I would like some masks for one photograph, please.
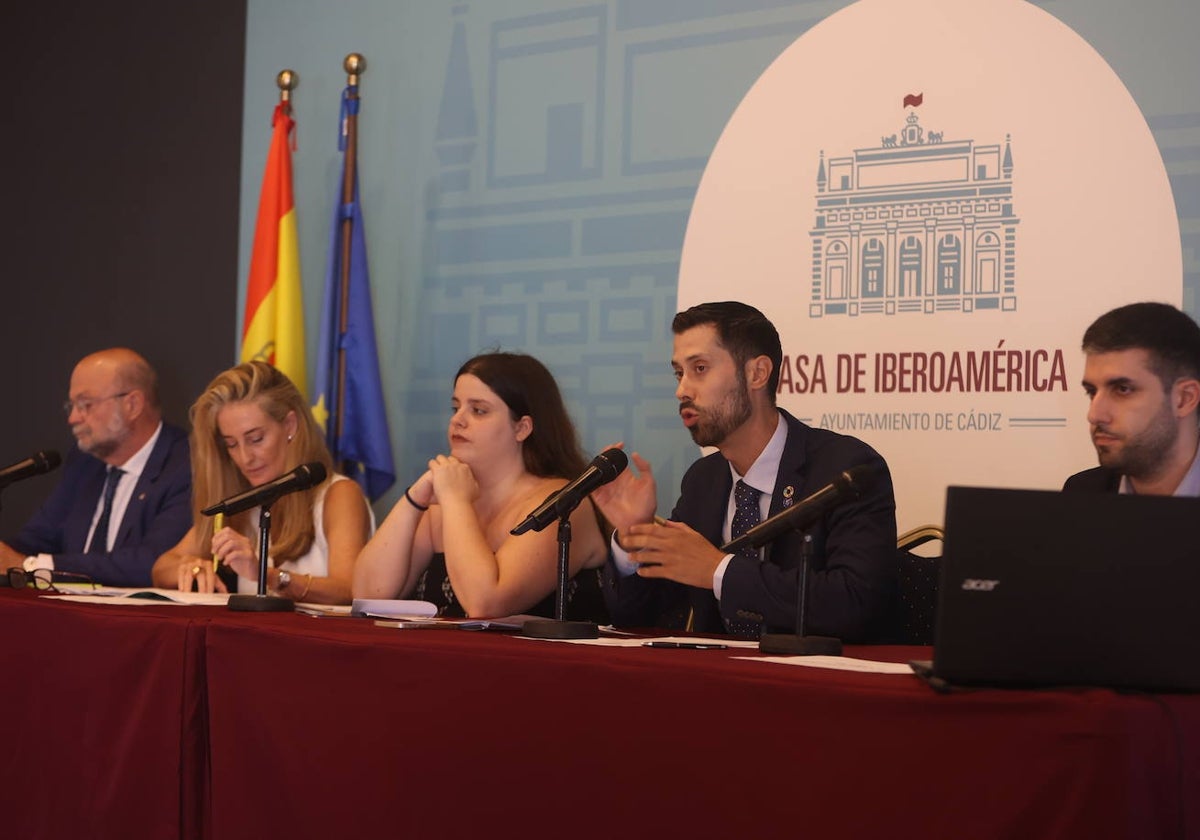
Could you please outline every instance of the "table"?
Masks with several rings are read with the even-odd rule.
[[[363,836],[770,837],[1200,837],[1200,696],[1127,696],[1103,689],[1028,691],[988,690],[938,695],[913,677],[835,672],[741,660],[735,651],[601,649],[464,631],[387,630],[353,619],[263,616],[252,622],[228,614],[212,618],[206,638],[213,836],[222,838]],[[895,660],[929,655],[928,648],[848,649],[847,654]]]
[[[112,607],[60,602],[5,588],[0,593],[0,719],[4,720],[0,765],[0,834],[7,838],[200,838],[207,812],[207,701],[204,674],[204,617],[190,609],[166,607]]]
[[[7,724],[0,760],[0,806],[4,837],[191,838],[393,836],[613,836],[1014,837],[1200,837],[1200,695],[1139,695],[1092,689],[1031,691],[985,690],[938,695],[912,677],[845,673],[740,660],[740,651],[597,649],[485,633],[383,629],[363,620],[231,613],[217,608],[69,604],[0,589],[0,630],[4,635],[0,712]],[[928,648],[848,648],[848,654],[896,661],[929,655]]]

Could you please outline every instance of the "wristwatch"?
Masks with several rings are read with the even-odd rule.
[[[280,570],[278,573],[278,577],[276,590],[281,592],[285,590],[290,586],[291,580],[291,576],[289,572],[285,570]]]

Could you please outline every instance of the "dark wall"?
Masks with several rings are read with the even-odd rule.
[[[0,161],[4,162],[0,324],[0,466],[47,447],[66,451],[73,442],[60,407],[74,362],[92,350],[124,344],[142,352],[159,371],[167,419],[185,426],[187,406],[214,374],[234,361],[239,181],[246,0],[122,0],[118,3],[8,4],[0,16],[0,86],[5,92]],[[8,487],[0,501],[0,535],[14,532],[58,480],[47,475]]]

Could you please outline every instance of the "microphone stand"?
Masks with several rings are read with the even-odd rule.
[[[558,554],[555,619],[535,619],[525,621],[520,634],[532,638],[555,639],[595,639],[600,635],[596,623],[584,621],[565,621],[566,601],[566,592],[568,581],[570,545],[572,534],[570,516],[575,507],[560,513],[557,536],[558,546]]]
[[[269,504],[265,504],[260,508],[259,523],[259,571],[257,593],[253,595],[245,594],[232,594],[228,602],[228,609],[235,611],[264,612],[277,612],[294,611],[295,605],[291,599],[273,595],[267,595],[266,590],[271,513]]]
[[[792,655],[799,656],[820,655],[837,656],[842,654],[842,644],[840,639],[820,636],[808,636],[804,634],[806,616],[807,580],[813,548],[813,542],[811,534],[804,534],[800,559],[795,634],[763,634],[760,638],[759,648],[760,652],[778,655]]]

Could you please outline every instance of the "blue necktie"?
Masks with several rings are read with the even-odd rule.
[[[123,471],[119,468],[109,467],[107,473],[103,493],[103,504],[100,516],[95,527],[90,545],[86,553],[102,553],[107,552],[108,536],[114,496]]]
[[[731,525],[731,539],[736,539],[761,522],[761,514],[759,506],[760,491],[739,480],[734,489],[735,512]],[[758,638],[761,632],[761,624],[755,621],[745,620],[725,620],[728,632],[734,635],[747,638]],[[734,554],[755,560],[759,559],[759,549],[746,544]]]
[[[736,539],[761,522],[761,515],[759,505],[760,491],[739,480],[735,486],[735,512],[731,526],[731,539]],[[759,553],[758,548],[747,545],[738,550],[737,554],[751,558],[757,558]]]

